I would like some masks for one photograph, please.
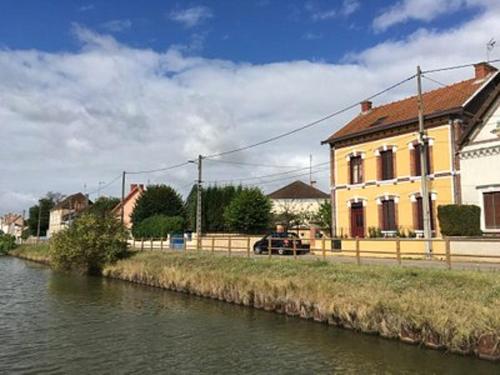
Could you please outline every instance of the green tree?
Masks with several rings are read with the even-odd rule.
[[[28,227],[30,235],[35,236],[37,235],[38,220],[40,211],[40,235],[45,236],[49,227],[50,211],[54,206],[55,204],[53,197],[54,193],[50,193],[50,195],[39,200],[38,204],[33,206],[29,208],[29,216],[27,222]]]
[[[330,236],[334,235],[332,234],[332,206],[330,200],[325,200],[320,206],[317,212],[314,216],[313,221],[317,224],[324,230],[329,232]]]
[[[155,215],[141,221],[138,225],[133,227],[133,233],[134,237],[139,238],[166,238],[168,234],[178,233],[182,233],[184,229],[184,218],[180,216],[176,216],[170,217],[163,215]]]
[[[231,230],[246,233],[259,233],[268,229],[271,219],[271,202],[263,193],[259,188],[245,188],[238,193],[226,209],[224,215],[226,222]]]
[[[76,219],[70,227],[57,233],[52,237],[50,250],[51,264],[54,268],[67,271],[74,270],[84,273],[95,274],[99,274],[105,264],[111,263],[125,256],[127,249],[127,233],[119,221],[111,217],[100,217],[96,215],[85,213]]]
[[[110,216],[112,209],[118,205],[120,201],[120,198],[110,197],[99,197],[88,209],[89,213],[102,217]]]
[[[3,233],[4,232],[0,231],[0,255],[7,254],[8,251],[14,249],[16,245],[15,241],[15,237],[11,235]]]
[[[223,187],[219,186],[210,186],[202,190],[202,227],[204,232],[221,232],[228,229],[224,219],[224,214],[225,210],[229,205],[235,196],[242,190],[241,186],[228,185]],[[187,198],[185,207],[187,228],[194,231],[196,227],[197,193],[197,186],[193,186],[191,191]]]
[[[139,197],[137,201],[131,217],[133,226],[137,226],[141,222],[149,217],[156,215],[175,216],[184,216],[184,205],[181,197],[172,187],[164,185],[154,185],[148,187],[144,193]]]

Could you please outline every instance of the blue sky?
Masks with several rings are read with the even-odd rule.
[[[480,10],[479,6],[457,8],[451,17],[447,15],[427,20],[411,20],[399,23],[384,31],[374,30],[373,23],[374,17],[383,14],[396,3],[390,0],[370,1],[319,1],[260,0],[256,1],[200,1],[192,2],[156,0],[140,1],[109,0],[103,1],[87,1],[55,0],[49,1],[3,0],[0,6],[0,43],[4,48],[21,49],[37,49],[45,51],[75,51],[81,47],[71,31],[75,23],[103,33],[110,33],[119,41],[135,47],[146,48],[162,51],[174,45],[183,45],[191,53],[199,54],[205,57],[260,63],[302,59],[335,62],[341,60],[346,53],[362,51],[387,39],[402,39],[424,25],[437,31],[453,27],[468,20]]]
[[[234,1],[139,1],[1,0],[0,8],[0,176],[0,214],[27,208],[49,190],[69,194],[80,191],[89,192],[93,200],[100,182],[113,182],[102,193],[120,195],[120,171],[155,169],[254,143],[286,132],[358,102],[414,73],[417,64],[425,69],[483,61],[486,57],[486,44],[492,37],[500,42],[500,0],[490,0],[280,1],[276,0]],[[276,181],[258,177],[307,166],[311,154],[315,163],[327,162],[330,151],[319,143],[359,113],[357,107],[307,130],[251,150],[229,155],[226,160],[263,165],[267,167],[207,162],[204,168],[206,181],[247,181],[270,192],[303,176],[291,175]],[[196,176],[196,168],[191,165],[167,172],[130,176],[129,183],[168,183],[185,195]],[[415,94],[415,82],[409,82],[375,99],[374,106]],[[472,77],[473,68],[437,73],[434,78],[441,82],[451,82]],[[314,169],[314,176],[323,190],[329,191],[328,168],[324,166]],[[500,58],[499,47],[491,51],[491,59]],[[435,84],[424,80],[424,90],[436,88]]]

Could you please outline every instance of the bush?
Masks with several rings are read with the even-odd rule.
[[[133,233],[134,237],[139,238],[166,238],[168,234],[177,233],[182,233],[184,229],[184,218],[179,216],[170,217],[163,215],[155,215],[145,219],[133,228]]]
[[[446,236],[478,236],[482,235],[480,227],[480,217],[481,211],[479,207],[474,205],[445,205],[438,207],[438,216],[441,233]]]
[[[0,233],[0,255],[5,254],[10,250],[14,249],[16,245],[14,236],[8,234],[4,234],[4,232]]]
[[[96,274],[100,273],[104,265],[111,263],[125,256],[127,249],[127,234],[124,228],[115,218],[109,217],[101,217],[86,213],[81,216],[68,228],[55,234],[51,240],[50,256],[53,267],[60,270],[75,270],[83,273]]]
[[[260,189],[256,188],[247,188],[239,192],[226,209],[224,215],[226,222],[231,230],[246,233],[259,233],[268,229],[271,218],[271,204],[268,198],[264,195]]]

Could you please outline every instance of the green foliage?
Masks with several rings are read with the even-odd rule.
[[[368,227],[368,237],[371,238],[379,238],[383,237],[383,235],[381,229],[377,227]]]
[[[242,190],[242,186],[234,186],[230,185],[225,187],[217,186],[210,186],[202,190],[202,227],[204,232],[221,232],[228,229],[224,219],[224,214],[225,210],[229,205],[235,196]],[[197,192],[197,186],[194,185],[186,201],[185,209],[187,229],[194,231],[196,228]]]
[[[184,229],[184,218],[180,216],[169,217],[164,215],[154,215],[154,216],[147,218],[139,223],[138,225],[133,227],[133,233],[134,237],[139,238],[166,238],[168,234],[178,233],[182,233]]]
[[[231,202],[225,211],[224,216],[230,230],[245,233],[261,233],[269,228],[271,217],[271,201],[264,195],[260,189],[256,188],[246,188],[241,190]]]
[[[8,251],[13,249],[16,247],[15,238],[14,236],[7,234],[4,233],[0,231],[0,255],[6,254]]]
[[[51,193],[48,193],[47,197],[41,198],[38,204],[29,208],[29,217],[27,221],[30,236],[37,236],[37,231],[39,215],[39,211],[41,210],[40,215],[40,236],[45,236],[47,232],[49,226],[50,210],[54,207],[55,203],[54,198],[55,195]]]
[[[99,217],[103,217],[110,216],[113,208],[119,204],[120,200],[119,198],[111,197],[100,197],[88,208],[87,212],[88,212]]]
[[[474,205],[444,205],[438,207],[438,216],[441,232],[444,236],[478,236],[482,235],[480,227],[480,217],[481,211],[479,207]]]
[[[184,216],[184,205],[181,197],[172,187],[164,185],[153,185],[148,187],[147,190],[138,198],[135,207],[131,216],[133,227],[137,226],[144,220],[154,215],[177,216]]]
[[[314,217],[314,222],[318,224],[323,230],[328,231],[332,236],[332,206],[330,200],[325,200],[320,206],[317,212]]]
[[[99,273],[104,265],[111,263],[121,258],[126,254],[127,246],[127,233],[121,224],[115,219],[111,217],[100,217],[87,213],[85,213],[75,220],[73,224],[68,228],[55,234],[51,240],[51,247],[50,251],[51,263],[56,269],[65,270],[75,270],[84,273],[94,274]]]

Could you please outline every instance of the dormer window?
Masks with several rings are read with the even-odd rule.
[[[361,184],[363,181],[363,161],[362,157],[359,155],[357,156],[351,156],[349,160],[350,168],[350,184],[352,185],[357,184]]]

